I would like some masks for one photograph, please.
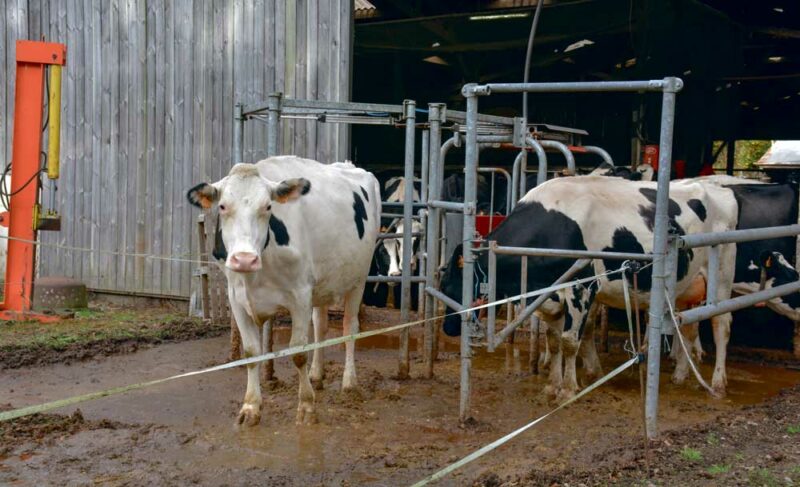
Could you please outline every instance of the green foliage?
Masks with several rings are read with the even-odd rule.
[[[732,465],[726,464],[714,464],[707,469],[707,472],[712,475],[717,475],[726,473],[730,471]]]
[[[787,432],[792,435],[800,433],[800,423],[796,424],[787,426]]]
[[[712,445],[710,446],[715,446],[719,445],[720,442],[719,437],[717,437],[715,433],[711,432],[707,434],[706,440],[707,444]]]
[[[759,468],[749,473],[748,480],[749,484],[755,487],[776,487],[780,485],[779,481],[772,472],[765,468]]]
[[[752,169],[756,168],[755,164],[766,152],[771,146],[771,141],[767,140],[741,140],[735,142],[734,163],[734,169]],[[717,170],[724,170],[726,166],[727,156],[727,148],[724,148],[719,154],[714,165]],[[715,153],[723,143],[722,141],[716,141],[713,145]]]
[[[687,446],[682,449],[680,453],[683,458],[689,461],[694,462],[698,462],[702,460],[702,454],[699,450],[691,448]]]

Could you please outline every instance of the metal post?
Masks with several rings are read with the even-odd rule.
[[[544,183],[547,179],[547,158],[543,146],[535,139],[531,137],[527,137],[526,140],[527,145],[534,149],[537,154],[538,162],[537,186]],[[525,186],[526,176],[525,178],[526,170],[524,166],[520,174],[521,178],[521,189],[523,192],[527,190]],[[525,195],[521,193],[520,198]]]
[[[244,126],[245,120],[243,114],[243,105],[240,103],[236,103],[234,112],[234,116],[233,155],[232,153],[233,164],[244,162]]]
[[[706,303],[710,305],[717,303],[717,298],[718,280],[720,268],[719,267],[719,260],[720,248],[718,244],[709,248],[708,261],[708,277],[706,299]]]
[[[488,251],[488,302],[492,303],[496,301],[496,255],[492,248],[494,242],[490,242],[490,247]],[[495,349],[494,334],[496,323],[496,316],[497,306],[490,306],[487,311],[487,348],[489,352],[494,352]]]
[[[476,96],[465,89],[463,92],[466,98],[467,108],[464,203],[465,207],[463,223],[463,258],[462,305],[469,307],[473,300],[473,289],[474,257],[472,243],[475,231],[475,221],[476,181],[478,162],[477,130],[478,100]],[[461,354],[460,375],[460,400],[459,417],[463,421],[469,417],[470,407],[470,385],[472,352],[471,348],[472,318],[470,314],[464,314],[462,318],[460,350]]]
[[[428,117],[429,125],[428,161],[429,167],[429,176],[427,201],[434,200],[441,198],[441,182],[439,169],[443,164],[442,152],[446,152],[444,146],[441,147],[441,127],[444,105],[440,103],[430,103]],[[436,284],[436,275],[439,263],[440,208],[430,208],[428,213],[426,239],[426,287],[434,288]],[[434,321],[426,321],[425,326],[424,346],[425,366],[424,377],[429,378],[433,377],[434,355],[434,337],[437,332]],[[437,307],[434,297],[427,292],[420,295],[420,299],[425,299],[425,320],[431,320]]]
[[[280,152],[279,146],[280,124],[280,118],[282,98],[282,93],[278,92],[268,95],[268,119],[267,150],[267,156],[272,157],[278,155]]]
[[[649,309],[650,318],[649,325],[646,401],[646,422],[647,438],[654,439],[658,434],[657,420],[661,345],[661,333],[665,307],[667,270],[664,258],[667,252],[669,185],[671,166],[676,94],[682,86],[682,82],[676,78],[665,78],[663,88],[660,146],[654,235],[653,254],[654,258],[652,284]]]
[[[404,100],[403,104],[405,109],[405,158],[404,162],[405,168],[404,175],[406,183],[404,194],[403,217],[403,260],[401,290],[401,322],[408,322],[410,318],[411,296],[411,275],[413,210],[415,138],[416,103],[411,100]],[[409,328],[404,328],[400,334],[398,378],[405,379],[409,377]]]
[[[417,259],[418,283],[418,309],[417,307],[418,318],[425,316],[425,304],[424,291],[426,283],[425,274],[427,267],[427,255],[426,251],[427,247],[427,235],[424,229],[427,229],[427,221],[428,211],[421,208],[418,212],[420,223],[420,227],[423,229],[422,234],[419,238],[419,250]]]

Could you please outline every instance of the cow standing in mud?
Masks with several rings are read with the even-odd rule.
[[[553,179],[530,191],[501,225],[486,238],[505,246],[551,248],[638,253],[652,253],[656,183],[634,182],[616,178],[585,176]],[[592,315],[593,306],[600,303],[617,308],[625,307],[621,275],[613,274],[586,285],[577,285],[557,292],[538,312],[541,319],[547,323],[547,336],[550,353],[550,374],[547,392],[563,399],[577,392],[575,361],[584,331],[593,325],[586,320]],[[724,231],[735,229],[737,215],[735,202],[725,188],[710,184],[687,183],[671,188],[668,214],[671,226],[679,234]],[[685,307],[697,304],[703,300],[707,265],[706,249],[700,248],[679,253],[676,299]],[[528,257],[528,291],[548,287],[574,263],[574,259],[543,257]],[[731,317],[729,313],[715,317],[712,321],[718,345],[713,382],[714,389],[723,394],[726,385],[725,352]],[[502,277],[497,283],[498,297],[519,295],[519,259],[511,256],[497,255],[497,275]],[[733,275],[734,245],[723,245],[720,254],[721,265],[717,300],[730,298]],[[449,297],[461,298],[461,272],[457,265],[458,255],[453,255],[442,279],[442,289]],[[621,262],[613,260],[596,260],[575,277],[587,277],[618,269]],[[653,268],[647,267],[639,273],[640,303],[648,303]],[[445,330],[458,330],[459,315],[446,318]],[[599,369],[595,353],[584,357],[590,371]],[[484,252],[476,259],[476,267],[487,270],[487,257]],[[562,377],[562,352],[564,356],[564,373]]]
[[[373,175],[348,163],[325,164],[293,156],[272,157],[254,164],[236,164],[225,178],[213,184],[202,183],[189,190],[187,196],[191,203],[204,209],[218,205],[220,220],[215,257],[224,260],[230,305],[241,335],[245,357],[261,354],[260,325],[281,308],[288,309],[292,320],[291,347],[308,343],[309,324],[313,319],[315,340],[324,340],[327,324],[328,306],[344,300],[343,335],[358,333],[358,311],[379,227],[381,207],[379,184]],[[314,393],[311,381],[321,385],[323,374],[322,350],[314,351],[310,377],[306,369],[307,354],[294,354],[293,359],[299,375],[298,424],[315,421]],[[260,420],[262,402],[258,363],[248,365],[247,389],[238,419],[239,424],[256,425]],[[357,386],[354,352],[354,342],[346,342],[346,355],[342,388],[346,390]]]

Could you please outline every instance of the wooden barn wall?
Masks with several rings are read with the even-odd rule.
[[[66,43],[68,52],[63,84],[61,145],[62,169],[55,205],[62,215],[62,232],[41,234],[45,243],[96,250],[89,252],[42,247],[39,274],[77,277],[94,289],[173,296],[189,296],[193,263],[161,260],[154,255],[196,259],[196,211],[186,203],[185,191],[196,182],[220,179],[231,165],[234,103],[262,101],[269,92],[281,91],[290,97],[349,101],[353,0],[50,0],[0,0],[0,60],[1,112],[0,153],[8,161],[11,155],[16,38]],[[313,122],[297,121],[283,125],[283,151],[328,162],[346,159],[350,135],[345,127],[318,126]],[[245,133],[245,158],[254,161],[265,157],[266,128],[258,122],[248,122]]]

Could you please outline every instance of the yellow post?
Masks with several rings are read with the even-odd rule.
[[[59,178],[60,132],[61,93],[62,65],[51,65],[49,69],[50,71],[48,114],[48,150],[47,173],[49,179],[55,179]]]

